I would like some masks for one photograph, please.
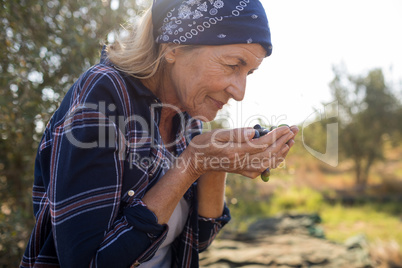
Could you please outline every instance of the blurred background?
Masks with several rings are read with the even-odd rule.
[[[205,129],[253,126],[256,122],[268,126],[284,123],[299,125],[300,131],[295,145],[282,165],[273,171],[269,183],[264,183],[258,178],[251,181],[241,176],[229,174],[227,184],[227,200],[233,219],[217,240],[238,239],[257,227],[256,223],[262,223],[263,229],[270,229],[269,219],[280,221],[306,217],[314,222],[306,227],[303,222],[295,222],[303,228],[308,227],[307,236],[341,245],[357,237],[359,246],[366,254],[366,266],[342,266],[347,267],[402,267],[402,49],[402,37],[398,32],[402,24],[402,5],[400,1],[340,1],[331,4],[318,1],[283,1],[274,3],[263,0],[271,25],[274,52],[249,79],[246,97],[241,104],[233,103],[218,115],[218,119],[205,125]],[[132,22],[151,3],[146,0],[90,0],[82,1],[62,0],[38,1],[16,0],[0,0],[0,74],[0,267],[17,267],[34,224],[31,196],[35,155],[44,127],[69,88],[84,70],[98,62],[103,42],[113,42],[116,33]],[[304,267],[298,264],[283,264],[282,267]],[[205,261],[205,267],[213,265]]]

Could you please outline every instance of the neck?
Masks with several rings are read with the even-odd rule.
[[[170,151],[173,152],[175,144],[175,140],[176,136],[174,131],[173,130],[173,118],[176,114],[176,112],[171,109],[162,108],[160,121],[159,124],[159,132],[164,143],[166,148]]]
[[[175,137],[175,133],[173,133],[173,117],[180,111],[180,107],[177,102],[177,98],[172,87],[171,88],[171,83],[166,83],[167,80],[162,78],[162,75],[155,75],[153,77],[141,80],[144,85],[162,102],[161,118],[159,124],[159,131],[163,141],[167,149],[171,151],[173,150],[173,146],[167,146],[173,144]]]
[[[169,74],[169,68],[165,67],[162,72],[160,69],[156,74],[149,78],[141,80],[144,85],[156,96],[158,97],[160,101],[164,104],[169,104],[174,106],[180,108],[177,95],[170,77]]]

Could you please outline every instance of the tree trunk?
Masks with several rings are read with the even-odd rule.
[[[360,159],[355,159],[355,189],[359,192],[363,192],[366,186],[365,184],[365,180],[364,175],[362,171],[362,160]]]
[[[364,167],[363,176],[365,188],[367,186],[368,182],[369,172],[371,167],[373,163],[375,158],[374,155],[370,154],[369,154],[366,164],[365,169]]]

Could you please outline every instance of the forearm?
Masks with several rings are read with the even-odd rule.
[[[157,224],[156,219],[151,212],[144,207],[138,205],[134,207],[126,207],[124,210],[124,215],[127,221],[127,223],[123,220],[116,221],[114,228],[107,233],[104,239],[91,260],[91,267],[128,267],[137,262],[140,263],[147,261],[154,256],[152,255],[165,239],[168,231],[167,226]]]
[[[203,217],[208,218],[217,218],[221,216],[223,211],[224,203],[225,192],[226,172],[211,172],[204,173],[198,180],[198,185],[197,189],[198,197],[198,214]]]
[[[174,165],[175,167],[167,171],[165,175],[159,179],[159,180],[144,196],[142,200],[151,211],[156,215],[159,224],[166,224],[169,220],[175,208],[180,200],[197,178],[198,176],[189,170],[184,166],[178,165]]]

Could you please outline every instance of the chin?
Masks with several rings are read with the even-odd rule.
[[[212,121],[216,118],[218,111],[215,112],[211,110],[207,112],[194,112],[196,113],[189,112],[189,115],[194,118],[197,119],[198,119],[204,122],[208,122]]]

